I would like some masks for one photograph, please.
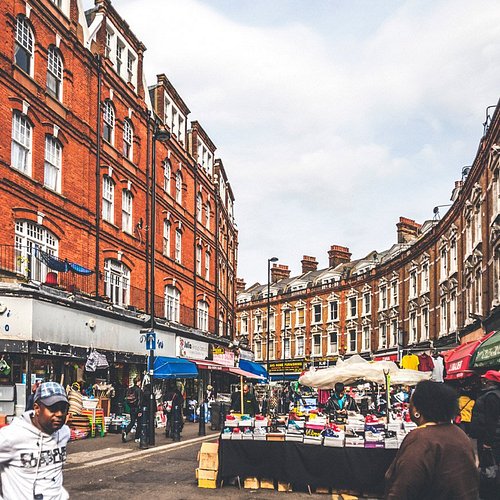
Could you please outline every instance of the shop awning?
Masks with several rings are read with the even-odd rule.
[[[240,359],[239,364],[239,366],[241,369],[263,378],[267,379],[268,378],[268,374],[265,368],[261,365],[252,361]]]
[[[195,364],[183,358],[161,357],[156,357],[154,361],[154,378],[163,379],[192,378],[196,378],[198,375],[198,371]]]
[[[242,376],[247,379],[253,379],[266,380],[266,377],[247,371],[237,367],[228,367],[225,371],[237,376]]]
[[[500,330],[495,332],[487,339],[483,341],[477,349],[476,352],[471,361],[471,368],[493,368],[498,369],[500,366]]]
[[[493,332],[480,339],[468,342],[459,346],[452,350],[445,353],[446,375],[446,380],[452,380],[465,378],[473,374],[471,362],[473,357],[480,345],[493,335]]]
[[[376,361],[390,361],[397,362],[398,360],[398,356],[397,352],[395,353],[388,353],[377,355],[374,356],[373,360]]]
[[[214,361],[206,360],[202,360],[190,359],[189,361],[193,363],[195,363],[198,368],[198,369],[209,370],[223,371],[223,370],[228,367],[222,364],[221,364]]]

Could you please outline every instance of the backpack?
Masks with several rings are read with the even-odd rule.
[[[129,405],[130,406],[136,406],[138,403],[137,390],[136,392],[135,387],[132,387],[128,389],[126,394],[125,399]]]

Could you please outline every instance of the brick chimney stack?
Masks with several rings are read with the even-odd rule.
[[[301,260],[302,268],[302,272],[303,274],[307,272],[314,271],[316,271],[318,267],[318,263],[315,257],[311,256],[304,255],[302,261]]]
[[[289,278],[291,272],[288,267],[289,266],[278,264],[273,264],[273,266],[271,269],[271,282],[274,283],[282,279]]]
[[[236,282],[235,284],[236,288],[236,292],[240,292],[244,291],[246,287],[246,283],[243,278],[236,278]]]
[[[403,217],[400,217],[399,222],[397,225],[397,240],[399,244],[406,243],[410,242],[414,240],[418,237],[421,225],[415,222],[414,220]]]
[[[351,258],[351,254],[348,247],[345,247],[337,245],[332,245],[328,252],[329,260],[329,267],[335,267],[342,263],[346,263],[350,262]]]

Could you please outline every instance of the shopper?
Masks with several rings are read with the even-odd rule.
[[[463,429],[466,434],[470,434],[470,425],[475,401],[472,397],[472,391],[469,386],[465,386],[460,389],[460,395],[458,399],[459,412],[456,419],[456,423]]]
[[[125,399],[130,409],[130,423],[122,433],[122,441],[127,442],[129,432],[131,431],[134,425],[136,425],[135,436],[135,441],[139,442],[140,439],[142,414],[141,408],[143,401],[143,392],[141,389],[141,381],[139,377],[133,379],[133,384],[127,391]]]
[[[260,413],[260,409],[257,401],[254,394],[250,392],[250,388],[249,384],[245,384],[243,388],[243,413],[251,416],[255,416],[256,414]],[[230,408],[232,412],[241,413],[241,391],[235,391],[231,396],[231,406]]]
[[[33,384],[32,385],[32,389],[30,394],[27,399],[25,411],[33,410],[34,406],[34,397],[36,393],[36,391],[40,385],[40,384],[39,380]]]
[[[66,459],[66,445],[70,438],[70,430],[65,424],[69,407],[68,401],[65,390],[60,384],[53,382],[44,382],[38,387],[34,397],[33,410],[27,411],[21,416],[14,419],[11,424],[0,429],[0,460],[2,492],[1,498],[5,500],[38,499],[64,500],[70,497],[63,486],[63,465]]]
[[[490,370],[483,375],[483,382],[484,388],[477,399],[473,410],[470,428],[471,436],[477,439],[478,450],[480,466],[483,468],[496,464],[500,464],[500,371]],[[499,479],[496,484],[488,484],[485,480],[481,486],[481,498],[488,499],[500,499],[500,490]]]
[[[181,392],[182,385],[179,381],[175,386],[168,386],[163,396],[163,402],[164,412],[167,419],[165,432],[166,438],[170,437],[175,441],[180,441],[183,424],[182,417],[182,410],[184,403],[184,399]]]
[[[348,411],[357,411],[357,407],[356,403],[352,397],[345,392],[345,387],[343,383],[338,382],[335,385],[334,393],[330,397],[327,402],[325,408],[325,413],[329,414],[333,413],[346,415]]]
[[[439,499],[470,500],[478,499],[478,474],[472,445],[465,433],[452,422],[458,411],[456,391],[444,384],[431,381],[423,381],[418,384],[410,400],[410,418],[419,426],[406,436],[394,460],[386,474],[386,489],[385,498],[392,500],[435,500]]]

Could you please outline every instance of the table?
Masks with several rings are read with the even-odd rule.
[[[366,493],[383,494],[384,488],[384,476],[398,450],[391,449],[339,448],[293,442],[282,442],[239,440],[219,440],[219,481],[233,477],[256,477],[260,479],[271,479],[304,487],[329,487],[335,489],[355,490]]]

